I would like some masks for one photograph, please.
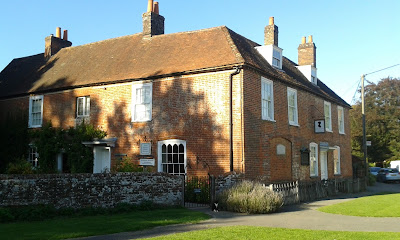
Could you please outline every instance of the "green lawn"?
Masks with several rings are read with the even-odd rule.
[[[176,234],[153,238],[149,238],[147,239],[162,240],[184,240],[188,239],[193,240],[215,239],[222,240],[226,239],[229,240],[240,240],[245,239],[249,240],[270,239],[280,239],[284,240],[291,239],[301,240],[302,239],[308,240],[312,239],[325,240],[358,239],[366,240],[371,239],[375,240],[378,239],[400,239],[400,234],[392,232],[351,232],[333,231],[311,230],[288,229],[280,228],[259,227],[243,226],[235,226],[231,227],[223,227],[197,231]]]
[[[36,239],[40,240],[49,239],[60,239],[80,237],[130,231],[134,231],[172,224],[189,223],[194,223],[210,218],[205,214],[188,210],[183,208],[177,208],[175,209],[168,209],[145,211],[138,211],[124,214],[106,215],[91,216],[87,217],[63,218],[59,218],[42,221],[20,222],[0,224],[0,239],[5,239],[9,240],[16,239]]]
[[[319,208],[318,210],[323,212],[337,214],[354,216],[369,217],[400,217],[400,193],[388,193],[386,194],[363,197],[353,200],[341,203],[323,207]]]

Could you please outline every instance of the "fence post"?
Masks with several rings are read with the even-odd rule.
[[[182,176],[182,195],[181,204],[184,208],[185,206],[185,176]]]
[[[215,202],[216,198],[215,180],[215,177],[212,175],[210,175],[210,185],[211,183],[210,190],[210,207],[212,207],[212,204]]]

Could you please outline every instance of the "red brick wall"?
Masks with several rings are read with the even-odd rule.
[[[256,178],[267,182],[274,181],[285,181],[289,176],[285,173],[276,173],[282,171],[291,172],[291,180],[310,180],[309,167],[300,165],[300,149],[303,147],[309,148],[309,143],[314,142],[318,144],[321,142],[328,142],[330,147],[339,146],[341,155],[341,175],[334,176],[333,156],[332,151],[328,151],[328,168],[329,178],[343,178],[352,176],[350,132],[349,112],[347,108],[344,108],[345,121],[345,135],[338,133],[337,105],[331,101],[332,117],[332,132],[328,132],[321,134],[314,134],[314,120],[319,119],[324,119],[324,99],[301,89],[294,87],[297,91],[298,118],[299,126],[291,126],[288,122],[287,91],[287,85],[275,79],[267,78],[273,81],[274,93],[274,115],[275,121],[261,120],[261,75],[251,70],[246,69],[244,72],[244,131],[245,153],[244,157],[245,161],[246,177],[251,178]],[[288,161],[280,156],[276,156],[276,144],[282,144],[288,147],[291,142],[291,170],[284,166],[283,161]],[[318,162],[320,172],[320,161],[319,164]],[[319,179],[321,175],[319,171]]]
[[[85,120],[107,132],[109,137],[117,137],[116,147],[111,149],[112,164],[115,164],[116,154],[125,154],[139,164],[139,158],[146,158],[139,155],[139,142],[152,142],[152,157],[158,160],[157,149],[158,141],[173,139],[185,140],[187,145],[187,153],[188,173],[200,175],[214,174],[219,175],[230,171],[229,154],[229,78],[231,71],[214,74],[206,74],[162,79],[153,81],[153,97],[152,122],[131,122],[131,96],[132,88],[130,83],[110,85],[102,87],[89,87],[48,94],[44,95],[43,119],[45,123],[51,121],[53,126],[66,128],[75,126],[80,121],[76,121],[76,98],[82,96],[90,96],[90,117]],[[235,160],[234,171],[240,171],[241,165],[241,113],[240,108],[241,98],[237,96],[234,100],[234,150]],[[2,101],[6,109],[10,102],[13,106],[22,102],[24,110],[28,114],[29,97],[18,100]],[[240,74],[234,77],[234,93],[240,93]]]
[[[160,79],[153,81],[153,97],[152,122],[131,122],[131,102],[132,88],[130,83],[76,89],[44,95],[44,122],[52,121],[53,126],[66,128],[76,126],[76,98],[80,96],[90,96],[91,100],[90,118],[85,120],[108,132],[108,137],[117,137],[116,147],[111,150],[113,165],[117,158],[116,154],[125,154],[137,163],[145,156],[139,156],[139,142],[152,142],[152,158],[156,159],[155,171],[157,168],[157,142],[172,139],[185,140],[187,145],[187,172],[191,175],[204,175],[209,174],[219,175],[230,172],[229,153],[229,77],[232,71]],[[332,104],[333,133],[314,134],[314,118],[323,118],[323,99],[298,88],[299,127],[288,126],[286,85],[273,79],[274,85],[275,122],[261,120],[261,75],[251,70],[243,69],[240,74],[233,76],[233,134],[234,172],[244,172],[248,178],[258,178],[266,181],[301,180],[309,180],[309,167],[300,165],[300,148],[309,146],[310,142],[328,142],[330,146],[341,146],[341,175],[336,177],[349,177],[352,173],[351,164],[350,131],[348,109],[344,108],[345,116],[345,135],[338,134],[336,104]],[[1,113],[17,108],[28,112],[29,97],[6,101],[0,101]],[[279,143],[286,146],[286,156],[276,156],[276,147]],[[328,157],[329,177],[333,177],[333,158],[330,151]]]

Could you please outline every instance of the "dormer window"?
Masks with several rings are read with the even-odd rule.
[[[268,45],[264,46],[259,46],[254,48],[267,60],[269,64],[276,68],[281,69],[282,69],[282,49],[274,45]]]
[[[304,65],[302,66],[296,66],[301,73],[312,83],[315,85],[317,85],[317,68],[314,67],[310,65]]]
[[[278,68],[281,68],[281,61],[282,59],[281,52],[275,49],[274,48],[273,53],[272,65]]]

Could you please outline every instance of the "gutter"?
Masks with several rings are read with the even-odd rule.
[[[229,116],[230,134],[230,171],[233,172],[233,76],[239,74],[241,70],[239,67],[235,67],[233,72],[230,74],[229,85],[230,102],[229,103]]]

